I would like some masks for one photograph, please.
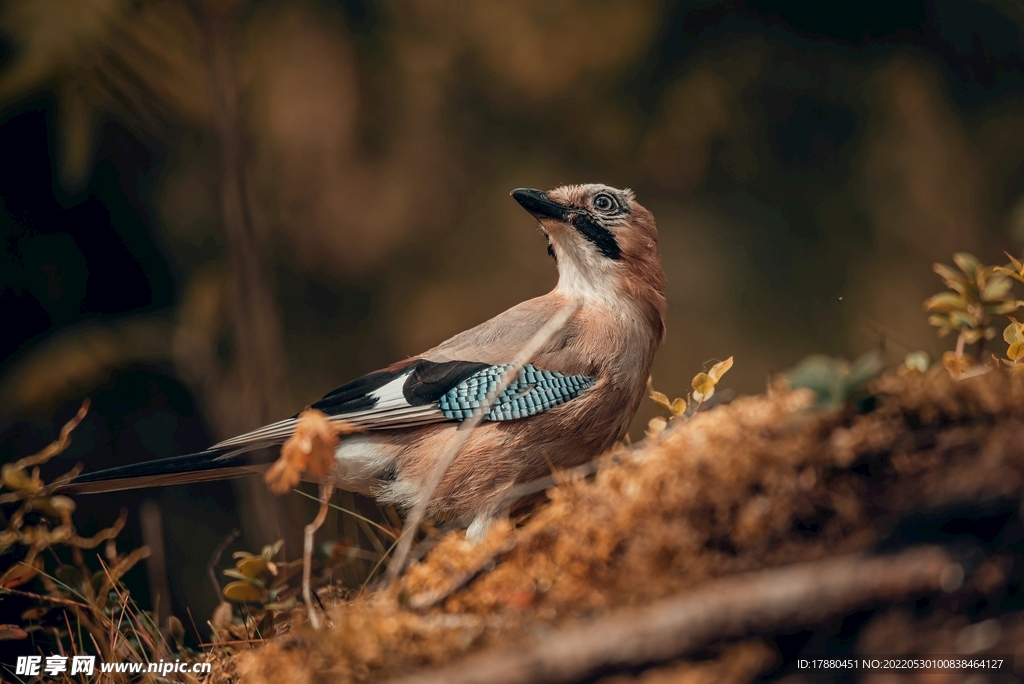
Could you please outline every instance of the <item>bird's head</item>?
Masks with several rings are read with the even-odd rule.
[[[664,276],[658,244],[655,221],[651,213],[637,202],[631,189],[620,190],[602,184],[564,185],[547,191],[519,188],[510,193],[538,222],[548,242],[548,251],[556,260],[559,271],[559,289],[572,296],[601,300],[613,306],[631,302],[655,309],[659,319],[664,309]]]

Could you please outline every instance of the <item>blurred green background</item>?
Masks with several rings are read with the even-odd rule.
[[[0,10],[0,193],[2,344],[0,372],[0,462],[32,452],[50,440],[87,395],[94,409],[51,475],[80,461],[92,469],[203,449],[212,441],[295,412],[340,383],[414,353],[553,286],[556,271],[530,218],[508,196],[509,189],[591,181],[632,188],[657,218],[668,281],[669,333],[654,366],[654,385],[671,396],[685,395],[693,375],[715,359],[736,356],[725,385],[741,393],[762,391],[767,377],[814,351],[849,357],[883,345],[892,362],[919,348],[936,355],[949,346],[929,329],[920,303],[941,288],[929,265],[963,249],[995,263],[1024,243],[1024,6],[1012,0],[809,2],[778,0],[683,2],[648,0],[340,0],[336,2],[201,0],[7,0]],[[235,526],[243,528],[246,549],[293,531],[311,516],[299,497],[271,500],[258,483],[193,486],[79,498],[80,524],[101,526],[125,505],[135,521],[124,543],[143,543],[136,509],[148,498],[162,511],[167,573],[177,615],[188,605],[204,621],[215,603],[204,569],[215,544]],[[640,437],[653,405],[638,415],[633,436]],[[344,519],[324,534],[354,534]]]

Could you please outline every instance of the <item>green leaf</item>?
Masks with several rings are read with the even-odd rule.
[[[851,367],[847,376],[844,380],[844,389],[847,395],[853,391],[861,388],[871,380],[878,376],[882,371],[884,367],[884,363],[880,354],[876,351],[870,351],[857,359]]]
[[[831,408],[842,404],[844,398],[843,393],[842,380],[848,372],[846,364],[838,360],[822,355],[813,355],[804,359],[795,367],[785,373],[791,387],[795,389],[807,388],[813,391],[817,398],[817,407],[821,409]]]
[[[257,578],[248,576],[237,570],[232,568],[223,570],[223,574],[228,577],[231,577],[254,585],[255,586],[262,588],[264,585],[263,581]]]

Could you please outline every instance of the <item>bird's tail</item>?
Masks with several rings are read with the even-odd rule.
[[[71,494],[99,493],[131,489],[225,479],[264,472],[274,460],[274,455],[266,450],[250,451],[223,449],[196,453],[111,468],[81,475],[58,488],[58,493]]]

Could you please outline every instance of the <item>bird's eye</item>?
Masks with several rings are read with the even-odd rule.
[[[610,195],[602,193],[596,196],[593,201],[594,208],[602,212],[610,212],[616,207],[616,203]]]

